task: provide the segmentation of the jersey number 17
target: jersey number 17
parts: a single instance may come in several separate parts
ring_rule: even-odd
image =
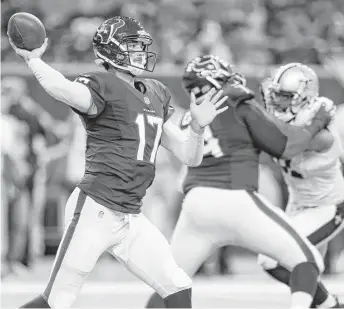
[[[137,155],[137,160],[144,161],[144,156],[146,144],[146,126],[149,125],[155,128],[155,135],[154,144],[151,153],[149,157],[149,162],[154,163],[156,156],[160,140],[162,133],[163,120],[162,118],[150,115],[146,115],[142,114],[138,114],[136,121],[135,121],[138,127],[139,137],[139,145]]]

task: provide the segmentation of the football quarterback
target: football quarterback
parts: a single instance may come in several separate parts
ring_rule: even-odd
[[[183,84],[188,93],[195,93],[197,100],[201,100],[212,88],[223,89],[228,98],[227,103],[228,109],[205,128],[205,144],[202,163],[196,167],[188,167],[183,186],[185,196],[180,216],[171,240],[172,251],[177,263],[189,276],[193,276],[199,267],[212,252],[222,246],[237,245],[258,253],[264,253],[275,258],[291,272],[292,307],[307,307],[311,304],[318,277],[323,268],[322,259],[316,248],[293,228],[288,217],[258,193],[259,165],[259,153],[264,151],[275,157],[287,159],[304,151],[312,138],[319,131],[327,125],[331,117],[322,107],[308,127],[297,127],[286,124],[271,116],[255,101],[253,92],[247,87],[245,78],[236,72],[232,66],[212,54],[194,58],[186,67],[183,77]],[[147,307],[160,307],[164,305],[156,294],[150,298]],[[190,114],[188,110],[181,121],[181,127],[187,129],[190,124]],[[318,129],[309,129],[314,126]]]
[[[317,138],[313,139],[305,151],[287,160],[283,159],[275,160],[280,164],[289,193],[289,198],[286,212],[297,231],[308,238],[311,243],[316,246],[324,256],[326,252],[328,242],[334,238],[344,227],[344,178],[341,171],[340,157],[343,151],[339,135],[332,122],[328,127],[318,133]],[[333,102],[327,98],[319,96],[319,81],[315,72],[308,66],[298,63],[290,63],[279,68],[273,77],[266,80],[262,85],[263,100],[267,111],[283,121],[295,126],[304,127],[310,123],[321,105],[326,105],[332,115],[335,111]],[[259,262],[267,272],[280,281],[289,284],[290,274],[285,268],[270,258],[260,255]],[[317,288],[312,307],[330,308],[328,307],[343,308],[344,306],[338,303],[337,298],[328,293],[323,284],[319,283]]]
[[[96,63],[102,67],[102,71],[84,73],[78,76],[75,81],[71,81],[40,59],[47,47],[47,40],[40,48],[30,51],[19,49],[10,41],[16,53],[24,59],[32,72],[48,94],[70,106],[81,118],[87,133],[85,174],[67,201],[65,213],[65,231],[58,250],[48,283],[42,294],[23,306],[27,308],[35,307],[70,308],[74,302],[88,276],[93,270],[98,259],[103,252],[107,251],[119,260],[131,272],[159,293],[167,307],[191,307],[191,280],[174,261],[168,242],[161,233],[141,212],[142,199],[155,176],[155,159],[159,144],[171,152],[183,163],[190,166],[197,166],[202,162],[204,128],[212,122],[215,117],[228,108],[220,106],[228,98],[222,96],[223,91],[217,91],[214,87],[198,105],[193,94],[190,99],[191,125],[187,132],[183,132],[171,120],[170,93],[166,86],[154,79],[139,79],[138,76],[144,71],[153,71],[156,59],[156,54],[147,50],[154,40],[137,20],[128,17],[116,16],[103,22],[97,30],[93,38],[93,47],[96,58]]]

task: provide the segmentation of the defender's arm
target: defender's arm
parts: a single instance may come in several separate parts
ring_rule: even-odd
[[[28,66],[47,93],[56,99],[78,110],[83,113],[90,115],[96,113],[96,107],[93,103],[92,96],[90,91],[88,87],[78,82],[73,82],[64,77],[64,75],[54,69],[39,58],[33,58],[27,61]]]
[[[311,151],[320,152],[324,152],[330,149],[332,146],[334,142],[334,137],[332,133],[329,130],[323,129],[315,135],[315,137],[310,141],[309,145],[306,150]]]
[[[187,130],[182,131],[179,126],[172,122],[171,118],[166,121],[163,127],[163,131],[161,141],[161,145],[165,148],[170,151],[184,164],[192,167],[197,166],[202,162],[203,154],[204,140],[203,136],[204,128],[199,127],[193,120]]]
[[[268,114],[261,108],[252,104],[242,104],[239,108],[241,107],[241,114],[248,129],[257,148],[262,150],[275,157],[280,158],[289,159],[298,154],[306,150],[309,146],[310,142],[318,132],[326,126],[330,120],[330,116],[325,112],[323,108],[320,109],[310,125],[305,127],[300,127],[289,125]]]

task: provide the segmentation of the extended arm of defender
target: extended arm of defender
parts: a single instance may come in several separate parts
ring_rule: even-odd
[[[289,159],[302,152],[309,149],[313,149],[315,151],[324,151],[323,145],[318,144],[319,140],[316,136],[325,126],[325,124],[317,119],[315,119],[309,126],[303,127],[299,127],[288,125],[284,123],[276,124],[279,129],[287,138],[283,153],[281,155],[282,158]],[[316,137],[316,138],[312,145],[312,140]]]
[[[27,62],[28,66],[35,76],[39,82],[48,94],[58,100],[86,114],[93,114],[96,107],[92,102],[92,96],[89,89],[84,85],[80,83],[71,81],[64,77],[61,73],[54,69],[39,58],[33,58]]]
[[[170,151],[184,164],[192,167],[197,166],[202,162],[203,154],[204,141],[203,134],[203,129],[200,129],[197,125],[192,122],[191,123],[187,130],[183,131],[175,124],[170,119],[165,122],[163,127],[163,131],[161,141],[161,145],[165,148]]]
[[[319,132],[314,137],[309,144],[309,145],[306,150],[311,151],[320,152],[324,152],[330,149],[332,146],[334,142],[334,137],[332,133],[328,130],[324,129]]]
[[[255,145],[260,149],[275,157],[280,158],[289,159],[298,154],[304,151],[309,147],[309,143],[320,130],[324,128],[327,122],[320,120],[322,119],[315,118],[309,126],[305,127],[300,127],[289,125],[266,113],[265,111],[250,104],[245,104],[244,120],[249,130]]]

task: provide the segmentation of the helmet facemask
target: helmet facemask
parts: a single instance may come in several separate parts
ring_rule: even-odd
[[[131,72],[134,76],[141,75],[145,69],[146,70],[151,72],[154,70],[156,58],[156,54],[148,52],[148,47],[150,44],[147,40],[140,38],[136,39],[138,40],[130,39],[126,40],[124,43],[120,44],[120,48],[123,50],[123,54],[125,58],[125,64],[124,69],[128,68],[127,70]]]
[[[104,47],[105,53],[109,55],[104,57],[104,53],[100,54],[99,51],[95,50],[96,57],[100,58],[106,62],[110,64],[116,68],[123,70],[130,73],[135,76],[140,75],[145,71],[153,72],[155,66],[156,58],[156,54],[152,52],[148,52],[148,47],[149,45],[139,38],[135,40],[127,40],[119,44],[117,49],[115,53],[111,51],[111,48]],[[141,44],[141,49],[131,49],[132,45],[136,45],[137,44]],[[116,44],[111,42],[109,45]]]

